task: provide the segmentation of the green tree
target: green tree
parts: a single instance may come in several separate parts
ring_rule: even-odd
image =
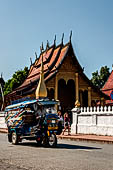
[[[100,72],[97,71],[92,73],[92,79],[91,80],[93,84],[97,87],[102,88],[105,83],[107,80],[110,74],[109,69],[107,66],[103,66],[105,67],[101,67]]]
[[[29,73],[28,67],[25,67],[24,70],[19,70],[14,73],[11,79],[10,79],[5,83],[4,90],[4,95],[6,95],[11,92],[16,88],[20,86],[24,81],[27,77],[28,75],[28,71]]]

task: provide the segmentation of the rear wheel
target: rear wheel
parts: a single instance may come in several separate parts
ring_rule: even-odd
[[[56,147],[57,143],[57,139],[55,134],[51,134],[49,137],[49,141],[48,142],[50,147]]]
[[[15,131],[14,133],[13,131],[12,136],[12,144],[14,145],[18,144],[18,137]]]

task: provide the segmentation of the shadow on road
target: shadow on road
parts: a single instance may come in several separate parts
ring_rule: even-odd
[[[57,144],[57,147],[53,149],[74,149],[78,150],[76,149],[81,150],[79,149],[86,150],[96,150],[101,149],[103,148],[95,147],[83,146],[79,145],[65,144],[61,143],[63,144]],[[20,146],[34,147],[37,147],[37,149],[41,147],[42,148],[44,148],[44,146],[38,146],[38,144],[34,142],[25,142],[23,143],[19,143]],[[54,148],[49,148],[52,149]]]
[[[58,143],[57,148],[62,149],[80,149],[84,150],[82,149],[87,150],[92,150],[103,149],[101,148],[93,147],[85,146],[77,145],[63,144],[59,144]]]

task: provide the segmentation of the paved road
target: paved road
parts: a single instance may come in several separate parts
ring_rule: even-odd
[[[113,170],[113,144],[102,144],[81,142],[65,140],[59,140],[58,143],[58,147],[56,148],[49,148],[37,147],[35,142],[31,142],[25,141],[23,143],[16,146],[11,144],[7,142],[7,138],[6,134],[0,134],[0,170],[13,170],[11,169],[18,170],[69,170]]]

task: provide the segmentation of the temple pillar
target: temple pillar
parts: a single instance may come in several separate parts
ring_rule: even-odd
[[[81,107],[83,104],[83,95],[81,89],[80,92],[80,100],[79,98],[80,102]]]
[[[101,98],[101,106],[104,106],[104,98]]]
[[[90,108],[91,104],[91,87],[88,87],[88,105]]]
[[[78,77],[78,73],[75,73],[75,89],[76,95],[75,93],[76,98],[76,102],[78,100],[79,102],[79,88]]]
[[[55,85],[55,100],[58,100],[58,79],[56,74]]]
[[[56,74],[55,83],[55,97],[54,95],[56,101],[57,99],[58,101],[58,78]],[[58,111],[58,106],[56,104],[55,106]]]

